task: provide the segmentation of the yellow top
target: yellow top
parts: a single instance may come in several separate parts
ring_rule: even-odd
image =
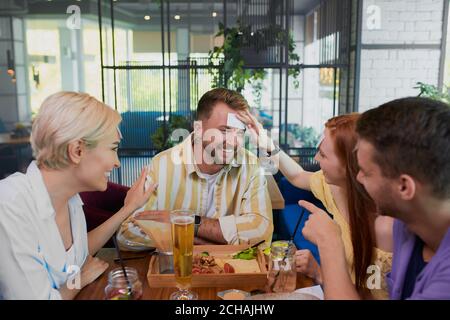
[[[322,171],[318,171],[311,176],[310,185],[311,190],[315,197],[321,201],[328,212],[334,216],[334,219],[341,229],[341,234],[344,245],[347,263],[349,267],[349,271],[353,282],[355,282],[355,278],[353,264],[353,249],[351,240],[350,227],[348,223],[338,209],[333,198],[330,187],[326,182]],[[372,289],[371,292],[375,299],[388,299],[388,290],[385,278],[386,273],[391,272],[392,262],[392,253],[384,251],[375,247],[375,253],[376,255],[374,263],[380,268],[381,274],[381,289]],[[368,276],[375,274],[373,270],[368,272]],[[376,284],[376,279],[368,284]]]

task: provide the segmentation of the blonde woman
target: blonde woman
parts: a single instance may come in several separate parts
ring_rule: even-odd
[[[109,175],[113,169],[121,166],[116,152],[121,138],[118,129],[121,118],[119,114],[108,106],[86,94],[71,92],[59,92],[48,97],[43,103],[33,124],[31,139],[32,148],[36,160],[29,165],[26,174],[17,173],[0,181],[0,267],[0,299],[73,299],[81,288],[92,282],[107,269],[108,263],[92,257],[107,241],[126,218],[138,208],[144,205],[156,186],[152,186],[144,192],[145,176],[144,170],[126,196],[123,208],[100,226],[88,233],[79,192],[88,191],[102,191],[106,190]]]

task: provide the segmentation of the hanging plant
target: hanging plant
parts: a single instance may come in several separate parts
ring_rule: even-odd
[[[209,70],[213,77],[213,87],[231,87],[241,93],[246,83],[251,83],[252,80],[257,79],[264,78],[266,74],[265,70],[261,69],[244,69],[244,61],[240,51],[245,40],[244,32],[239,28],[235,27],[225,29],[223,23],[219,23],[219,30],[215,37],[225,36],[224,41],[222,46],[218,47],[216,46],[209,54],[209,64],[211,68]],[[225,59],[221,65],[221,59]],[[219,67],[217,69],[213,67]]]
[[[252,31],[250,26],[242,26],[238,23],[237,27],[225,28],[223,23],[219,23],[219,30],[215,37],[225,37],[222,46],[215,46],[209,53],[209,71],[213,78],[213,87],[230,87],[240,92],[244,89],[245,85],[256,83],[253,88],[258,100],[261,96],[262,82],[265,78],[267,73],[264,69],[250,69],[244,68],[245,62],[242,52],[242,48],[253,48],[258,53],[270,47],[284,43],[285,36],[289,35],[288,46],[288,54],[290,62],[299,63],[299,56],[294,53],[295,49],[295,45],[292,35],[287,33],[279,25],[273,25],[268,28]],[[289,75],[294,77],[294,86],[298,89],[299,83],[297,79],[300,73],[300,68],[290,68],[288,71]]]

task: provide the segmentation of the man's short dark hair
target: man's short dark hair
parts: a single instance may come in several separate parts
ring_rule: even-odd
[[[196,115],[197,120],[208,119],[211,115],[211,113],[214,107],[218,102],[222,102],[228,105],[232,109],[238,111],[246,111],[249,107],[247,100],[238,92],[224,88],[215,88],[205,93],[200,99],[198,103]]]
[[[450,106],[445,103],[425,98],[405,98],[392,101],[363,113],[357,123],[357,132],[361,138],[372,144],[375,150],[374,161],[379,165],[384,176],[394,178],[402,174],[407,174],[430,187],[435,196],[439,198],[450,198]]]

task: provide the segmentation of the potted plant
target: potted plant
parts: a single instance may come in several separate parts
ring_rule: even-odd
[[[442,91],[436,86],[420,82],[418,82],[416,87],[413,88],[418,89],[420,90],[419,97],[425,97],[430,98],[436,100],[442,101],[446,103],[450,104],[450,89],[449,87],[445,87]]]
[[[213,75],[213,87],[231,87],[241,92],[246,84],[251,84],[255,81],[262,81],[266,75],[265,69],[250,69],[244,68],[245,65],[262,63],[261,59],[266,62],[267,55],[273,47],[284,44],[287,36],[288,38],[288,55],[290,62],[299,63],[299,56],[294,53],[295,45],[292,35],[278,25],[271,25],[266,28],[254,31],[251,31],[250,26],[241,26],[239,22],[237,27],[225,28],[223,23],[219,23],[219,30],[215,37],[225,37],[222,46],[216,46],[210,51],[209,56],[210,73]],[[299,68],[290,68],[288,74],[294,77],[294,84],[297,89],[299,85],[297,78],[300,72]],[[254,86],[254,91],[258,94],[262,90],[261,86]],[[221,63],[221,57],[225,59]],[[215,70],[218,65],[218,71]]]
[[[170,137],[173,131],[177,129],[185,129],[189,131],[192,131],[191,125],[188,119],[182,116],[178,115],[170,115],[170,118],[168,122],[167,131],[167,137],[164,136],[164,126],[159,126],[156,130],[151,137],[151,142],[152,140],[153,145],[157,150],[162,151],[170,148],[174,146],[177,142],[172,141]]]

